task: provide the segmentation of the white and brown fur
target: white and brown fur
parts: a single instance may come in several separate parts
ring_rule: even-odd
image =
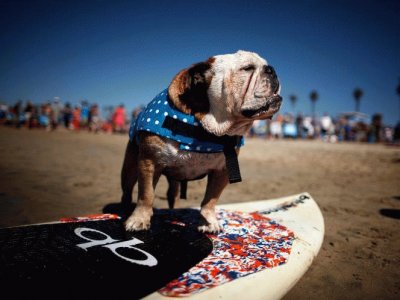
[[[279,110],[281,102],[279,82],[274,71],[265,60],[255,53],[242,51],[236,53],[216,56],[181,71],[173,78],[168,90],[170,99],[178,109],[187,114],[193,114],[206,130],[218,136],[227,135],[243,135],[250,130],[254,120],[271,118],[273,114]],[[222,192],[228,183],[228,177],[223,153],[199,153],[180,150],[177,142],[146,132],[139,132],[139,144],[134,139],[129,141],[126,151],[121,176],[121,183],[123,192],[122,203],[125,207],[131,203],[133,186],[138,182],[138,197],[136,207],[132,214],[125,222],[126,229],[130,231],[144,230],[149,229],[153,210],[154,189],[161,175],[166,175],[170,184],[170,207],[174,206],[173,199],[178,199],[179,180],[192,180],[207,175],[208,179],[207,186],[200,212],[206,221],[199,225],[199,230],[205,232],[217,232],[221,230],[215,214],[215,206]]]

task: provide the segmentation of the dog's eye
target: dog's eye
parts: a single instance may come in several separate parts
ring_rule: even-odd
[[[250,65],[246,66],[242,68],[241,69],[241,70],[246,71],[254,71],[255,70],[255,66],[253,65]]]

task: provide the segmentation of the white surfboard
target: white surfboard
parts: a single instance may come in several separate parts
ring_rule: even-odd
[[[97,214],[84,217],[64,218],[61,221],[0,229],[1,250],[0,271],[0,286],[3,292],[6,288],[11,292],[32,297],[33,287],[42,298],[44,291],[38,282],[69,283],[73,288],[76,284],[85,283],[78,291],[104,296],[102,289],[90,288],[89,281],[94,283],[96,288],[101,281],[109,284],[109,292],[115,296],[118,291],[126,298],[125,289],[114,289],[123,282],[130,284],[130,278],[124,274],[141,274],[141,280],[130,294],[135,298],[154,299],[188,298],[195,299],[278,299],[285,295],[307,271],[321,246],[324,234],[324,221],[318,206],[309,194],[305,193],[284,198],[223,205],[217,207],[218,218],[223,230],[218,234],[199,235],[195,224],[199,214],[196,209],[176,210],[159,210],[155,212],[154,228],[149,231],[126,234],[121,219],[114,214]],[[32,288],[21,288],[21,282]],[[145,255],[137,258],[138,251]],[[20,289],[12,289],[16,283]],[[153,264],[147,263],[151,257]]]
[[[324,238],[324,220],[318,205],[307,192],[302,194],[276,199],[222,205],[218,206],[220,216],[231,221],[222,220],[225,233],[216,236],[210,235],[214,246],[213,252],[204,260],[164,288],[146,297],[146,300],[180,298],[187,296],[191,299],[254,299],[280,299],[288,292],[305,273],[318,253]],[[245,247],[240,249],[242,241]]]

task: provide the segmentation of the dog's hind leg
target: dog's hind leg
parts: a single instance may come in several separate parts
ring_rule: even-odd
[[[137,204],[131,216],[126,220],[125,225],[126,230],[133,231],[146,230],[150,228],[150,221],[153,213],[154,190],[161,174],[161,170],[155,161],[151,158],[143,157],[142,152],[139,156],[138,167],[138,197]]]
[[[125,156],[121,173],[121,185],[122,191],[121,204],[125,214],[131,213],[129,212],[132,201],[132,192],[135,185],[138,179],[138,160],[139,148],[137,144],[134,140],[129,141],[126,149]]]
[[[157,158],[158,150],[163,143],[157,135],[148,135],[144,133],[140,135],[140,147],[137,164],[138,174],[137,173],[138,181],[138,197],[136,206],[131,216],[126,220],[125,225],[126,230],[133,231],[146,230],[150,228],[150,223],[153,212],[154,191],[164,167]]]

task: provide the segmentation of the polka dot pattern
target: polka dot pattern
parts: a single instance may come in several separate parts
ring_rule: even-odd
[[[177,110],[169,100],[167,89],[166,89],[155,97],[139,115],[136,119],[132,121],[129,133],[130,138],[132,139],[137,131],[145,131],[154,133],[158,135],[163,136],[178,142],[181,150],[209,153],[222,152],[223,150],[223,145],[201,141],[194,138],[177,134],[162,126],[164,121],[167,116],[170,116],[175,119],[194,126],[201,126],[201,124],[197,121],[193,115],[189,115]],[[237,146],[239,147],[243,145],[243,137]]]

